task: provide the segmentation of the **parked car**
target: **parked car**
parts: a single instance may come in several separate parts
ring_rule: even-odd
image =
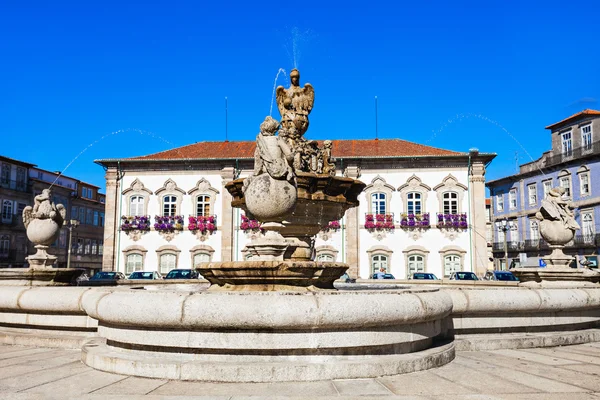
[[[198,271],[189,269],[173,269],[166,275],[164,279],[198,279],[199,275]]]
[[[460,271],[458,272],[453,272],[450,277],[449,279],[452,280],[479,280],[475,273],[471,272],[466,272]]]
[[[395,279],[395,277],[391,274],[385,273],[387,274],[383,274],[383,278],[378,278],[377,274],[374,274],[372,277],[372,279]]]
[[[487,271],[483,279],[485,280],[498,281],[519,281],[519,280],[512,272],[508,271]]]
[[[118,281],[127,279],[123,273],[115,271],[99,271],[87,281],[83,281],[78,284],[81,286],[116,286]]]
[[[416,272],[418,273],[413,273],[411,277],[409,277],[409,279],[422,280],[439,280],[435,274],[431,273],[430,273]]]
[[[338,279],[342,280],[346,283],[356,283],[356,279],[350,278],[350,276],[346,273],[345,273]]]
[[[154,280],[163,279],[162,275],[159,272],[155,271],[135,271],[130,274],[128,278],[129,280],[137,279]]]

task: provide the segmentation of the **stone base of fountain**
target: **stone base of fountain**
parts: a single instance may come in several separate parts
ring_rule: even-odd
[[[586,268],[571,268],[567,266],[548,266],[543,268],[539,267],[528,267],[516,268],[511,270],[519,279],[522,286],[537,287],[568,287],[591,286],[596,286],[600,281],[600,273]]]
[[[108,293],[86,295],[81,302],[90,316],[99,321],[98,333],[101,338],[83,346],[82,362],[96,369],[114,373],[155,378],[227,382],[269,382],[364,378],[400,374],[437,367],[450,362],[454,357],[454,345],[447,340],[452,302],[449,295],[436,289],[365,291],[355,292],[333,291],[305,292],[197,292],[118,290]]]
[[[84,271],[80,269],[64,268],[39,267],[37,268],[4,268],[0,269],[0,286],[67,286],[72,285],[76,278],[80,276]]]
[[[348,264],[332,262],[321,262],[269,261],[244,261],[242,262],[216,262],[208,263],[198,269],[199,273],[213,284],[208,290],[213,291],[227,290],[232,291],[293,291],[302,292],[334,289],[333,283],[348,269]]]

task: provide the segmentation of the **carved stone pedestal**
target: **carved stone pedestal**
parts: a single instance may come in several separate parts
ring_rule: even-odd
[[[56,263],[57,257],[53,255],[48,254],[47,250],[50,246],[40,245],[36,245],[37,252],[33,255],[26,257],[27,260],[32,268],[36,269],[39,268],[50,268]]]

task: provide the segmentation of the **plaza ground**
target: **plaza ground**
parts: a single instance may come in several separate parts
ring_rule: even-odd
[[[0,345],[0,400],[70,399],[108,400],[127,399],[231,399],[264,398],[361,398],[380,397],[400,399],[547,399],[600,400],[600,342],[581,345],[520,350],[504,350],[469,352],[458,352],[455,360],[446,366],[432,370],[376,379],[340,380],[312,382],[236,384],[173,381],[122,376],[97,371],[80,363],[80,351]]]

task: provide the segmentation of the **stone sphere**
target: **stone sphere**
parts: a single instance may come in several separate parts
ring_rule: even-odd
[[[245,200],[248,211],[258,220],[262,222],[279,222],[284,220],[286,216],[294,210],[297,198],[297,191],[295,186],[284,180],[275,180],[265,173],[253,179],[249,185],[245,192]]]
[[[58,238],[60,231],[60,227],[54,220],[48,219],[33,219],[29,224],[27,228],[27,236],[30,241],[37,245],[44,245],[49,246]]]
[[[567,243],[573,239],[575,233],[573,230],[566,228],[564,224],[560,221],[553,221],[545,220],[540,222],[540,233],[543,238],[550,244],[555,245],[563,245]]]

